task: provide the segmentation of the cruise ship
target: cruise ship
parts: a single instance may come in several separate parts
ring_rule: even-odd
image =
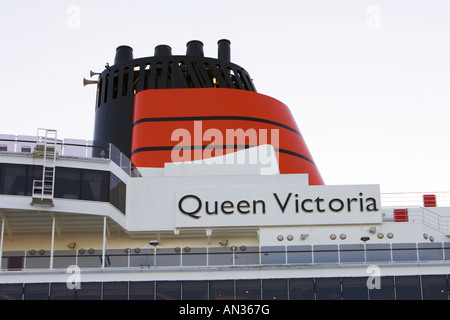
[[[280,101],[258,92],[249,73],[231,60],[231,42],[222,38],[217,45],[217,58],[205,57],[201,40],[188,41],[184,55],[173,55],[170,45],[158,45],[151,57],[135,58],[131,46],[118,46],[113,64],[106,64],[103,71],[90,73],[83,85],[96,86],[95,125],[92,140],[60,138],[54,128],[36,128],[36,136],[0,134],[0,300],[265,300],[251,309],[246,305],[223,312],[267,314],[272,300],[449,300],[450,222],[450,193],[441,192],[381,194],[379,185],[326,185],[289,108]],[[190,313],[188,307],[175,311]]]

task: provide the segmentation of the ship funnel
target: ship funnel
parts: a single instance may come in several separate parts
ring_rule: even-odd
[[[227,62],[230,62],[231,60],[231,53],[230,46],[231,42],[229,40],[225,39],[222,39],[218,41],[218,58],[219,60],[223,60]]]
[[[203,47],[203,43],[200,41],[196,40],[192,40],[187,43],[187,47],[186,54],[188,56],[193,56],[204,57]]]
[[[117,46],[116,53],[114,63],[115,65],[118,64],[127,62],[133,60],[133,50],[131,47],[127,46],[119,46],[118,48]]]
[[[154,56],[172,56],[172,50],[170,46],[166,45],[159,45],[155,47]]]

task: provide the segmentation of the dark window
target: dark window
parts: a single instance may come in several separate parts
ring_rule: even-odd
[[[162,281],[164,282],[157,282],[156,285],[156,299],[159,300],[181,300],[181,282],[175,281],[170,282],[166,282]]]
[[[367,277],[356,277],[354,278],[342,278],[342,284],[343,300],[368,300],[368,294]]]
[[[364,262],[365,260],[364,249],[364,245],[362,244],[345,244],[339,246],[340,254],[340,262]]]
[[[440,243],[418,243],[419,260],[425,261],[430,260],[443,260],[443,255],[442,244]]]
[[[290,279],[289,282],[289,299],[292,300],[313,300],[315,299],[314,290],[314,278],[305,278],[303,279]]]
[[[102,283],[98,282],[83,282],[81,283],[81,287],[76,293],[76,299],[79,300],[101,300],[102,288]]]
[[[334,263],[338,262],[338,246],[336,245],[316,245],[313,247],[314,255],[314,263]]]
[[[107,171],[93,170],[62,167],[55,167],[54,198],[76,199],[109,202],[123,213],[125,213],[126,199],[126,184],[113,174]],[[42,180],[43,171],[42,166],[10,164],[3,164],[0,164],[0,194],[15,195],[24,195],[31,196],[32,194],[34,180]]]
[[[36,180],[42,180],[42,166],[27,165],[11,164],[1,164],[0,177],[0,194],[17,195],[25,195],[30,196],[32,195],[33,181]]]
[[[390,244],[366,244],[366,261],[369,262],[391,261],[391,255]]]
[[[3,252],[2,259],[2,269],[6,269],[10,271],[13,270],[18,270],[23,269],[24,265],[24,252],[22,251],[5,251],[7,252]]]
[[[340,278],[318,278],[314,281],[316,281],[316,299],[319,300],[341,300],[341,289]]]
[[[158,248],[156,251],[156,266],[180,266],[181,259],[180,258],[180,250],[178,253],[176,249],[172,248]]]
[[[444,275],[422,275],[422,284],[423,300],[448,300],[447,283],[447,277]]]
[[[23,289],[23,285],[21,284],[0,284],[0,300],[22,300]]]
[[[288,262],[289,264],[302,263],[312,263],[312,247],[308,245],[303,245],[301,246],[287,246],[287,256]]]
[[[369,294],[370,300],[393,300],[395,299],[394,286],[394,278],[392,277],[382,277],[381,276],[380,281],[379,289],[374,288],[369,290]]]
[[[128,282],[104,282],[103,285],[103,300],[128,300]]]
[[[76,199],[80,199],[81,179],[81,169],[60,167],[56,167],[55,171],[55,175],[54,196],[57,198]]]
[[[285,247],[283,246],[262,246],[261,249],[261,264],[285,264],[286,262],[286,254]]]
[[[51,285],[50,300],[75,300],[75,292],[77,292],[73,289],[68,288],[66,283],[52,283]]]
[[[396,277],[395,276],[396,298],[398,300],[420,300],[421,298],[420,276],[400,276]]]
[[[183,300],[206,300],[207,298],[207,282],[205,281],[185,281],[182,285],[182,294]]]
[[[182,265],[185,266],[193,266],[206,265],[207,263],[207,255],[206,248],[183,248],[182,255]]]
[[[49,298],[49,284],[47,283],[26,283],[24,289],[24,300],[48,300]]]
[[[27,185],[27,165],[11,164],[5,164],[5,163],[1,165],[0,182],[0,194],[15,195],[26,195]]]
[[[261,300],[261,281],[259,280],[236,280],[236,300]]]
[[[288,298],[288,283],[287,279],[263,279],[262,282],[263,300],[287,300]]]
[[[105,201],[109,201],[108,196],[108,192],[109,178],[110,174],[106,171],[88,170],[82,170],[81,195],[81,200]]]
[[[218,280],[216,281],[210,281],[209,284],[209,299],[212,300],[233,300],[234,298],[234,281],[232,280]]]
[[[110,203],[123,213],[125,213],[126,186],[124,182],[123,182],[116,176],[112,173],[110,173],[110,182],[109,199]]]
[[[380,277],[380,289],[371,289],[367,287],[367,277],[331,278],[268,279],[242,280],[188,281],[108,282],[100,283],[82,282],[79,290],[69,289],[66,283],[58,283],[0,284],[0,300],[101,300],[154,300],[202,300],[288,300],[368,300],[421,300],[448,300],[448,282],[447,275],[425,275],[415,276]]]
[[[208,251],[208,265],[233,265],[233,253],[229,247],[217,247],[215,248],[209,248]]]
[[[31,166],[27,166],[27,180],[26,193],[27,197],[32,195],[33,184],[34,180],[42,180],[43,176],[43,168],[42,166],[38,166],[30,165]]]
[[[417,253],[416,244],[414,243],[393,243],[392,245],[392,249],[393,261],[417,261]]]
[[[151,281],[147,281],[149,282],[130,282],[129,287],[129,299],[132,300],[154,300],[154,292],[155,282]]]

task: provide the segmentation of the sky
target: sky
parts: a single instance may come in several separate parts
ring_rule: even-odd
[[[95,86],[82,87],[82,77],[89,78],[89,71],[102,72],[106,62],[113,64],[116,46],[131,45],[135,58],[152,56],[156,45],[169,44],[174,55],[184,55],[187,41],[200,39],[204,44],[205,57],[217,57],[217,40],[225,38],[231,40],[231,61],[249,71],[258,92],[279,100],[289,107],[326,184],[333,185],[360,184],[379,184],[382,192],[421,192],[450,191],[450,2],[446,0],[265,0],[191,1],[44,0],[40,1],[17,0],[0,2],[0,58],[3,62],[0,75],[1,117],[0,134],[36,135],[38,128],[58,129],[58,138],[93,139]]]

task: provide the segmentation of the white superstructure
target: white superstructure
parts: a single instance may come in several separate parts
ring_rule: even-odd
[[[170,164],[160,169],[136,168],[112,145],[98,157],[92,157],[92,144],[88,141],[54,139],[53,148],[56,152],[53,163],[42,149],[42,137],[26,137],[1,135],[0,140],[0,176],[1,254],[0,298],[33,299],[235,299],[448,299],[448,271],[450,255],[449,195],[445,193],[406,195],[380,194],[378,185],[309,186],[307,174],[265,174],[264,169],[268,161],[248,164],[236,161]],[[37,201],[36,182],[49,171],[54,175],[49,200]],[[401,204],[409,196],[415,196],[415,203]],[[248,160],[255,148],[244,151],[244,158]]]

